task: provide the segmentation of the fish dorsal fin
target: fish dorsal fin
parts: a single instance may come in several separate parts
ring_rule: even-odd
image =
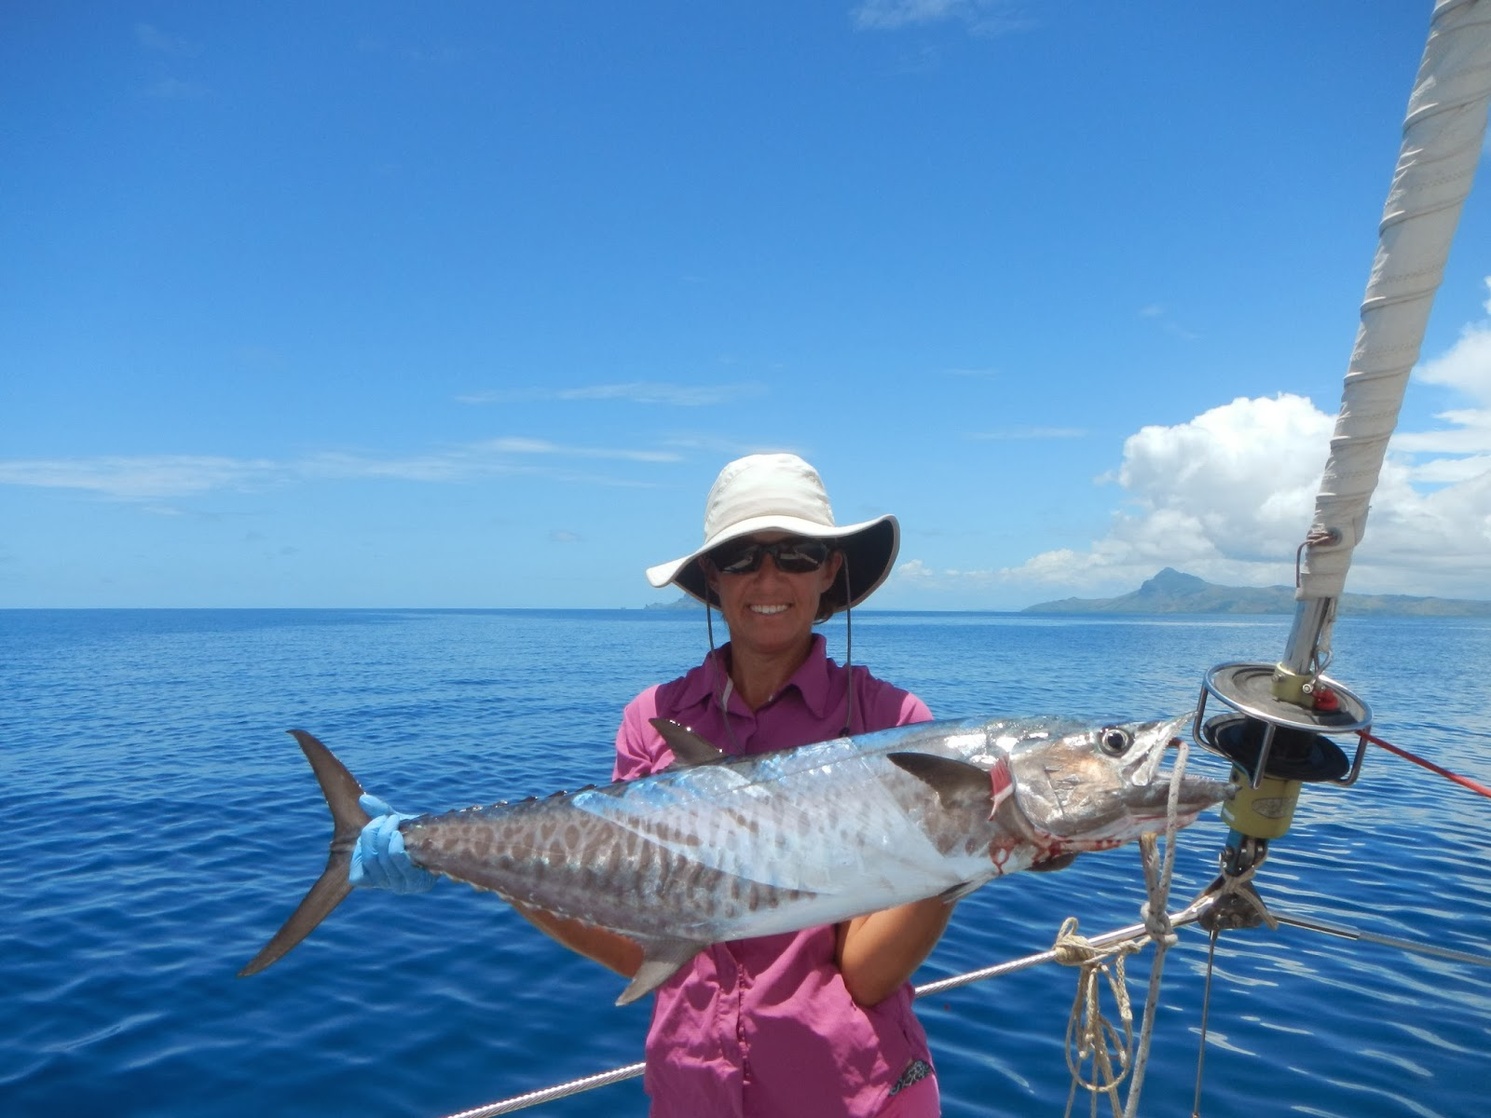
[[[644,959],[634,977],[617,1000],[616,1005],[629,1004],[658,987],[695,956],[706,945],[702,943],[681,939],[660,939],[638,940],[644,950]]]
[[[921,780],[935,791],[943,808],[949,810],[980,808],[987,810],[991,800],[991,780],[989,772],[971,763],[939,755],[916,752],[896,752],[888,755],[889,759],[900,768]]]
[[[663,738],[665,743],[674,754],[678,767],[688,767],[717,762],[726,758],[725,753],[690,729],[674,721],[654,716],[650,722]]]

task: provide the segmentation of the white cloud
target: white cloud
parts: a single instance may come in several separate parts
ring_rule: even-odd
[[[1283,394],[1270,398],[1239,398],[1174,426],[1147,426],[1125,440],[1121,464],[1099,481],[1116,483],[1125,493],[1104,534],[1085,548],[1040,552],[1016,567],[987,571],[936,570],[914,558],[899,565],[896,579],[907,589],[962,591],[996,587],[1037,596],[1106,596],[1131,590],[1165,565],[1227,585],[1279,585],[1292,580],[1295,554],[1310,525],[1335,419],[1302,396]],[[1395,432],[1374,494],[1365,537],[1354,553],[1347,591],[1486,598],[1491,591],[1491,301],[1487,302],[1488,319],[1467,325],[1453,347],[1419,366],[1415,379],[1463,394],[1471,405],[1439,412],[1435,430]]]
[[[1150,304],[1140,308],[1138,312],[1139,317],[1154,322],[1164,331],[1183,340],[1192,341],[1199,339],[1199,334],[1176,321],[1165,306],[1161,304]]]
[[[135,37],[138,44],[149,51],[173,56],[190,57],[199,54],[201,50],[200,45],[185,38],[167,33],[150,24],[141,22],[135,25]]]
[[[121,499],[137,499],[190,496],[221,488],[240,488],[271,480],[283,472],[283,467],[266,460],[247,460],[213,456],[155,455],[151,456],[105,456],[82,459],[45,459],[0,461],[0,484],[48,488],[79,489]]]
[[[1080,428],[1038,426],[1025,428],[1011,428],[972,434],[967,437],[976,441],[1008,441],[1031,440],[1073,439],[1086,437],[1087,431]]]
[[[961,22],[976,34],[998,34],[1028,28],[1032,22],[1020,12],[1024,5],[1011,0],[865,0],[852,11],[853,25],[862,30],[890,31],[912,26],[953,21]]]
[[[558,445],[545,440],[511,437],[496,439],[405,457],[383,457],[342,452],[324,452],[291,461],[182,455],[114,456],[0,461],[0,485],[79,490],[118,500],[145,501],[196,496],[215,491],[250,491],[277,485],[318,480],[396,480],[429,483],[454,483],[503,474],[540,473],[597,483],[624,484],[606,478],[569,472],[568,461],[599,460],[664,463],[681,460],[677,452]],[[536,457],[547,460],[541,467],[529,464]]]
[[[687,407],[715,406],[761,395],[767,390],[762,384],[748,383],[717,385],[694,385],[659,382],[629,382],[557,389],[538,388],[482,391],[456,396],[457,402],[474,405],[552,400],[563,401],[617,400],[636,404]]]
[[[1444,411],[1435,416],[1446,426],[1432,431],[1396,435],[1393,449],[1413,454],[1448,454],[1473,456],[1447,471],[1444,462],[1427,462],[1419,469],[1436,477],[1419,476],[1418,480],[1447,480],[1456,476],[1462,480],[1474,473],[1477,462],[1483,470],[1486,455],[1491,454],[1491,297],[1483,304],[1488,318],[1465,326],[1455,344],[1442,355],[1424,362],[1415,370],[1414,379],[1422,383],[1445,387],[1469,397],[1474,406]],[[1491,276],[1484,281],[1491,291]]]

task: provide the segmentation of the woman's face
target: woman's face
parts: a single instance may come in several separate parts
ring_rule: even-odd
[[[781,570],[772,554],[760,554],[757,569],[744,573],[730,573],[717,570],[708,558],[705,563],[705,575],[717,594],[734,645],[762,655],[798,655],[809,639],[821,596],[832,584],[844,559],[841,552],[834,550],[817,569],[798,573]],[[755,534],[742,541],[731,541],[730,549],[746,543],[776,543],[793,538],[788,533],[772,532]],[[728,550],[720,548],[711,559]]]

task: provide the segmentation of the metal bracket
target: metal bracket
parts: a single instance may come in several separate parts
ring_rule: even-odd
[[[1330,775],[1344,767],[1344,754],[1323,734],[1356,732],[1371,729],[1371,712],[1367,705],[1347,688],[1322,673],[1305,686],[1306,693],[1319,695],[1326,688],[1335,699],[1331,707],[1311,708],[1278,698],[1273,691],[1277,665],[1237,662],[1214,666],[1204,677],[1193,726],[1195,741],[1229,758],[1249,775],[1251,786],[1257,789],[1273,760],[1277,769],[1280,758],[1272,753],[1281,729],[1295,751],[1314,755],[1283,760],[1286,770],[1291,761],[1302,770],[1283,774],[1296,779],[1350,786],[1359,777],[1367,742],[1359,737],[1356,753],[1343,775]],[[1205,721],[1208,696],[1214,696],[1250,723],[1263,727],[1254,758],[1251,741],[1241,757],[1237,748],[1221,740],[1222,730],[1235,728],[1238,718],[1224,716]],[[1336,763],[1333,754],[1340,754],[1340,764]]]

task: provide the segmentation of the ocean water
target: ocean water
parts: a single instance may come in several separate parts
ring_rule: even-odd
[[[668,611],[0,611],[0,800],[6,822],[0,910],[0,1114],[44,1116],[442,1115],[639,1059],[647,1007],[614,1007],[618,978],[550,943],[496,899],[448,882],[418,898],[358,892],[284,961],[249,981],[235,978],[321,870],[329,827],[314,781],[286,729],[303,726],[329,743],[363,782],[402,810],[433,810],[551,791],[607,778],[618,711],[635,692],[694,663],[706,648],[702,616]],[[1491,968],[1286,927],[1224,934],[1216,955],[1200,1110],[1203,1115],[1476,1116],[1486,1113],[1485,1059],[1491,1048]],[[1051,713],[1103,720],[1180,713],[1194,705],[1204,670],[1224,660],[1273,661],[1283,649],[1288,618],[1086,618],[865,612],[854,619],[854,660],[921,694],[938,716]],[[1307,787],[1292,832],[1275,842],[1258,887],[1277,909],[1374,934],[1491,955],[1490,801],[1374,748],[1355,788]],[[1334,675],[1373,705],[1380,737],[1491,784],[1491,623],[1346,618],[1336,627]],[[1047,965],[922,1001],[949,1116],[1062,1114],[1069,1084],[1062,1044],[1075,973]],[[1144,894],[1138,856],[1132,848],[1082,857],[1068,871],[998,880],[963,902],[919,982],[1046,950],[1068,914],[1090,935],[1134,922]],[[1189,927],[1167,959],[1142,1114],[1189,1114],[1196,1087],[1206,936]],[[1181,836],[1172,909],[1211,880],[1225,829],[1213,813]],[[527,1112],[549,1116],[645,1114],[636,1080]],[[1142,1001],[1150,954],[1130,962],[1130,988]],[[1223,763],[1197,750],[1192,763],[1223,775]],[[842,660],[845,632],[829,624],[830,649]]]

